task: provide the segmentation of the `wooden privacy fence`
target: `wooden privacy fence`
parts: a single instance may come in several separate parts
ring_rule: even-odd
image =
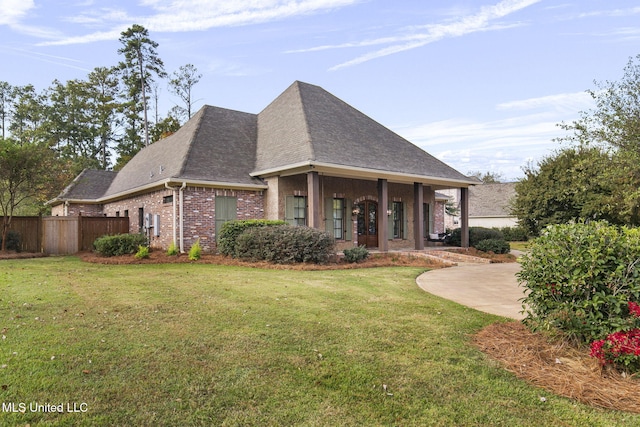
[[[82,251],[92,250],[94,240],[100,236],[129,233],[129,217],[72,217],[14,217],[10,229],[19,233],[21,242],[21,251],[42,252],[53,255],[72,254]],[[14,221],[19,218],[21,221]]]
[[[20,236],[19,247],[21,252],[40,252],[42,244],[42,217],[13,216],[9,230],[16,233]]]

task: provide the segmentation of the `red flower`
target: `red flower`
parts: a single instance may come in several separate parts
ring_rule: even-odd
[[[628,308],[631,315],[635,317],[640,317],[640,304],[630,301],[628,303]]]

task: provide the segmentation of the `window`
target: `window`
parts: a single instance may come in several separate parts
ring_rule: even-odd
[[[392,204],[393,239],[399,239],[403,238],[404,234],[404,220],[403,203],[394,201]]]
[[[306,205],[307,201],[305,196],[286,196],[285,203],[285,221],[292,225],[297,225],[302,226],[306,225]]]
[[[220,234],[221,227],[227,222],[237,219],[237,197],[216,196],[215,201],[215,219],[216,239]]]
[[[306,225],[306,197],[300,196],[294,196],[294,216],[293,214],[294,225],[302,226]]]
[[[340,198],[334,198],[333,201],[332,211],[333,221],[333,234],[334,238],[340,240],[344,240],[344,234],[345,226],[344,228],[345,212],[345,206],[344,199]]]
[[[423,222],[424,230],[424,238],[428,238],[431,233],[433,232],[433,219],[431,213],[432,212],[431,207],[429,203],[424,203],[423,206],[423,215],[424,215],[423,219],[424,223]]]
[[[173,195],[163,196],[163,204],[166,204],[173,203]]]

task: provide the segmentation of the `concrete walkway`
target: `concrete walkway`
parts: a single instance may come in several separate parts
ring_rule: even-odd
[[[489,313],[520,320],[525,316],[521,313],[522,303],[518,301],[524,297],[524,288],[519,287],[515,274],[520,270],[520,263],[505,263],[483,264],[460,263],[456,266],[432,270],[422,274],[416,280],[419,287],[425,291],[475,309]]]

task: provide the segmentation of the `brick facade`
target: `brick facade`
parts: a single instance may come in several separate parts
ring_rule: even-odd
[[[216,248],[216,197],[233,197],[237,200],[236,219],[285,219],[285,200],[288,195],[307,195],[307,182],[305,174],[296,176],[268,178],[269,191],[235,190],[188,186],[182,191],[184,219],[183,238],[185,252],[199,239],[204,252],[214,252]],[[68,204],[67,215],[74,216],[80,214],[90,216],[130,216],[130,233],[147,232],[151,247],[165,249],[172,243],[175,233],[177,245],[180,237],[180,192],[178,188],[172,189],[165,188],[102,205]],[[345,207],[347,221],[352,221],[352,228],[356,228],[355,218],[351,213],[354,204],[364,200],[378,201],[377,181],[346,179],[327,176],[320,176],[320,219],[323,230],[325,222],[325,200],[331,198],[343,198],[350,205]],[[402,201],[405,211],[404,238],[389,239],[389,250],[414,248],[414,226],[413,185],[389,183],[389,203]],[[424,203],[428,204],[432,217],[432,232],[444,232],[444,202],[435,200],[435,193],[430,187],[424,186]],[[354,236],[346,236],[344,240],[337,241],[338,250],[355,246]],[[159,216],[159,231],[144,226],[147,214],[151,214],[151,226],[155,225],[154,217]],[[387,207],[378,207],[379,220],[387,217]],[[54,207],[54,215],[64,215],[63,204]]]

